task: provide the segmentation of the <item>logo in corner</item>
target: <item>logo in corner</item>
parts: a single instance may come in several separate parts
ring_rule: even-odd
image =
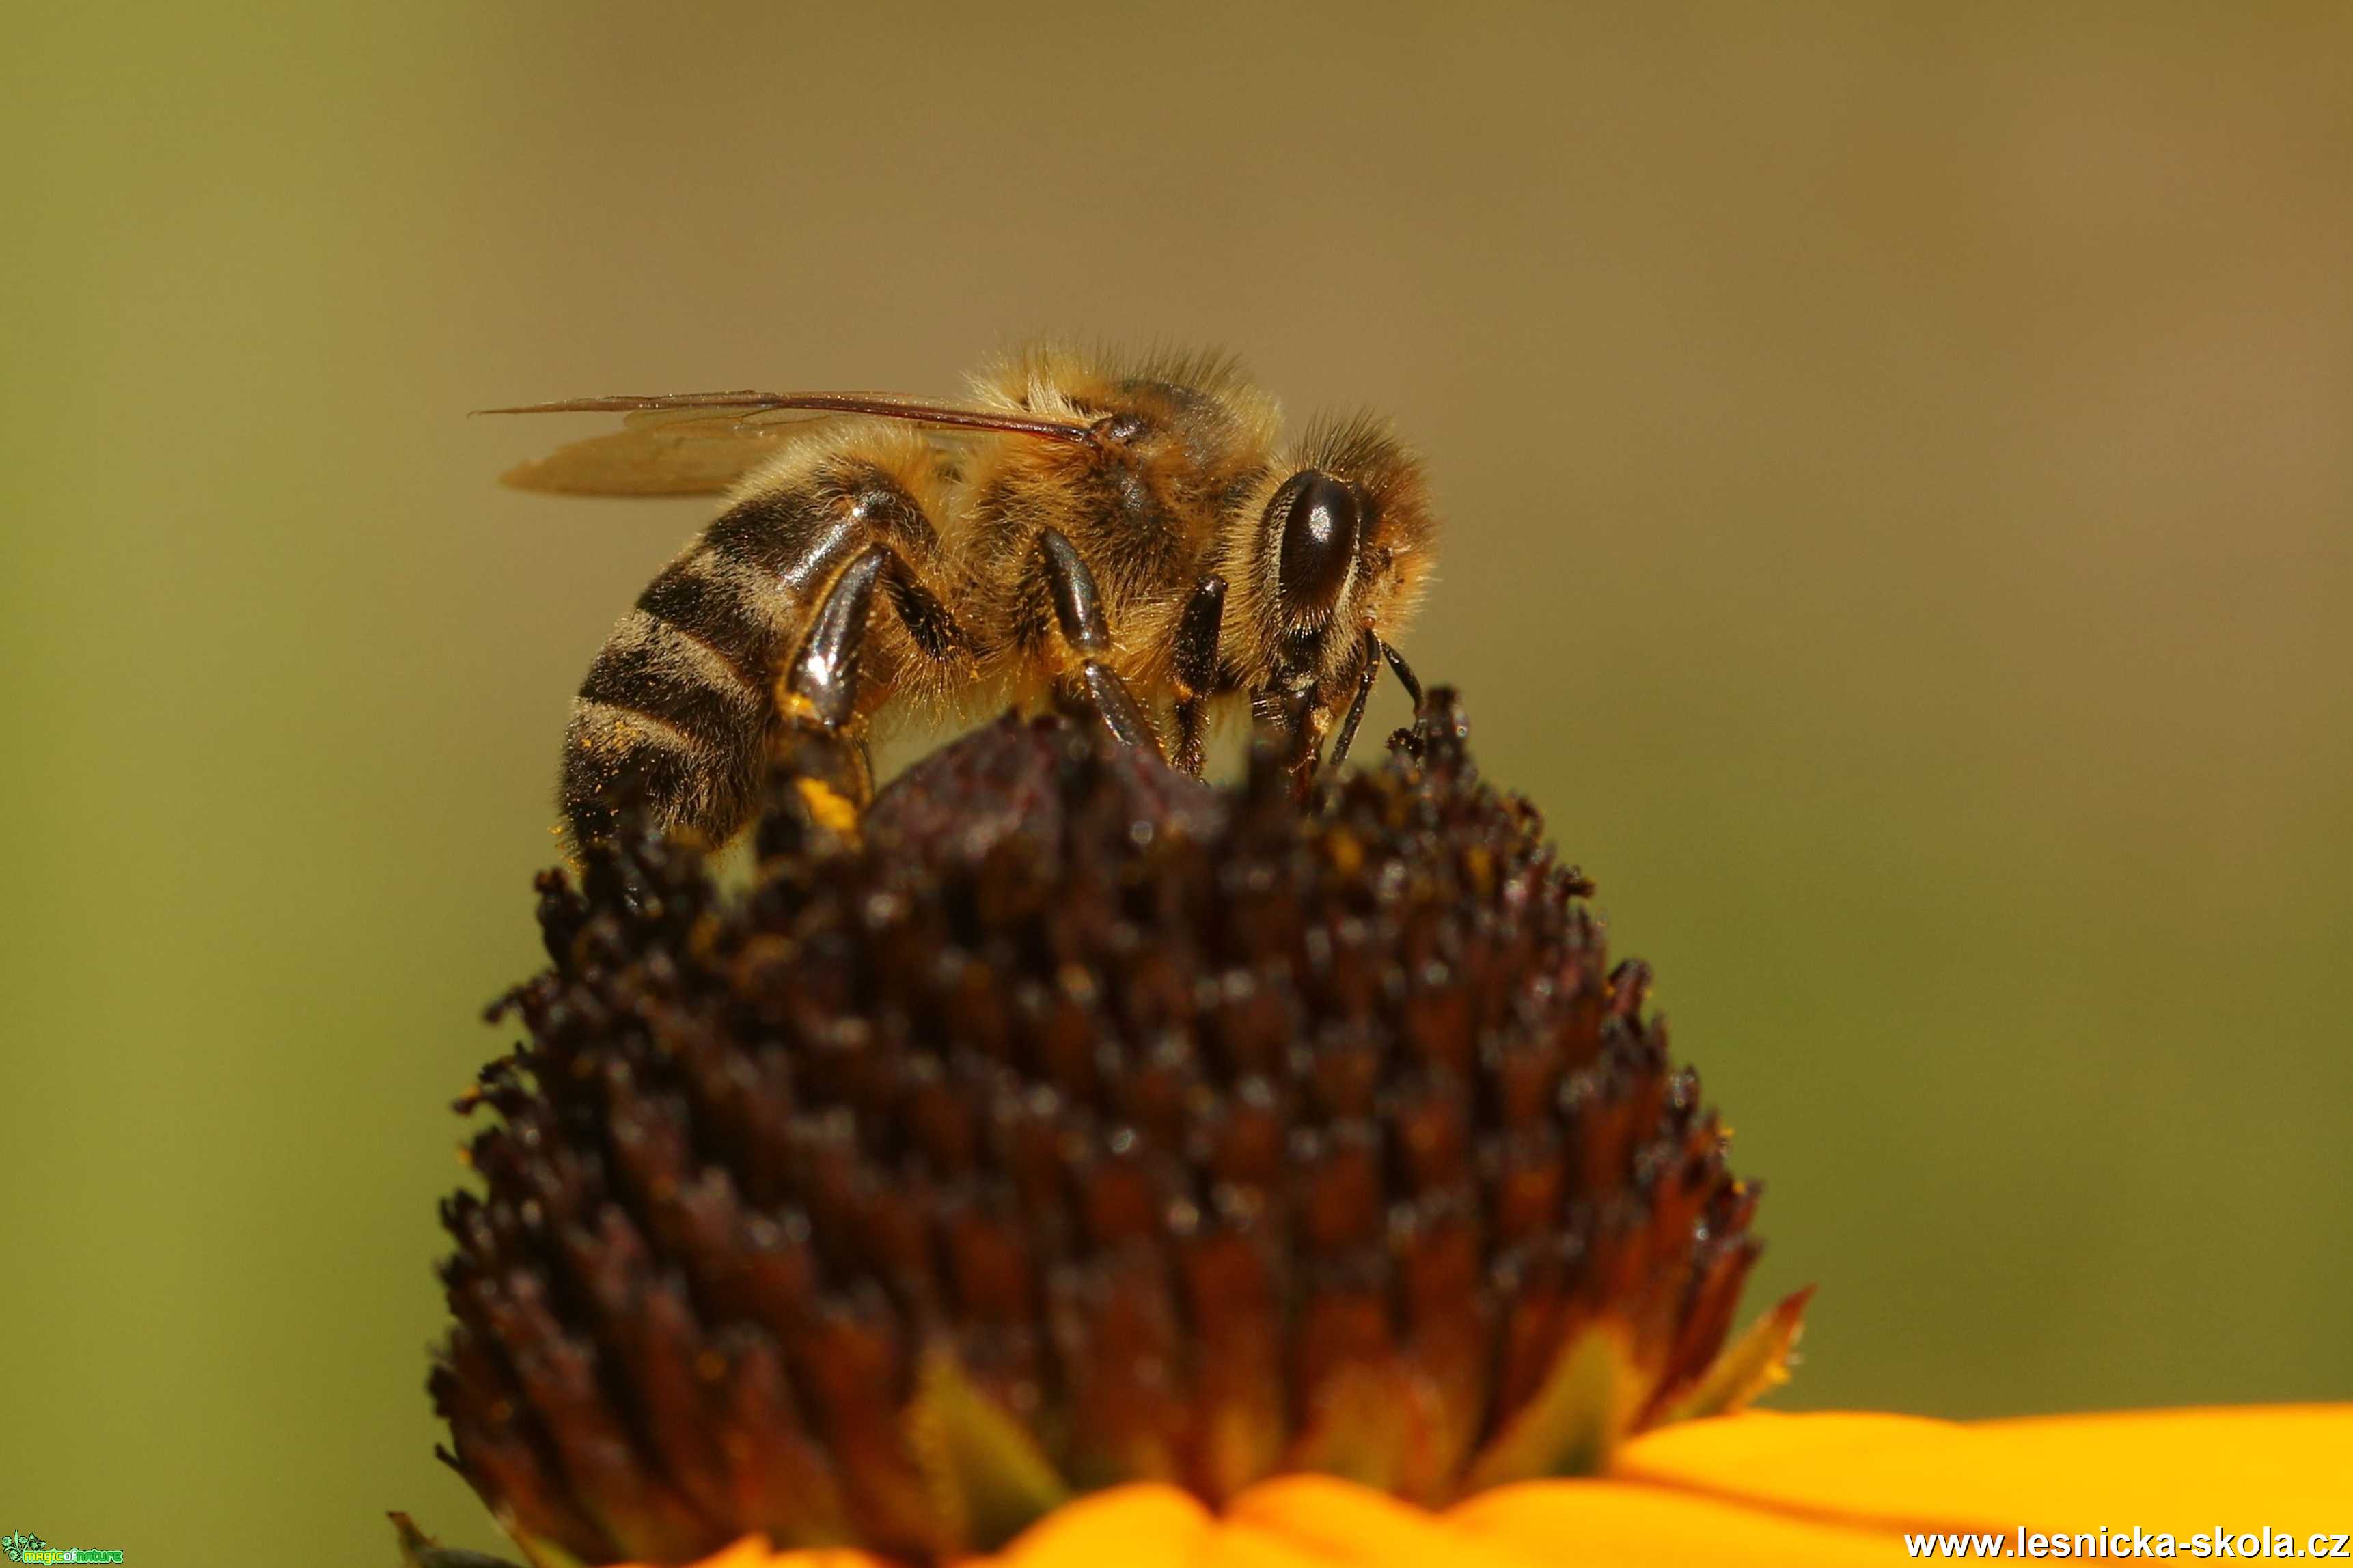
[[[123,1561],[123,1552],[118,1550],[54,1549],[36,1534],[11,1532],[0,1535],[0,1554],[9,1562],[38,1564],[118,1563]]]

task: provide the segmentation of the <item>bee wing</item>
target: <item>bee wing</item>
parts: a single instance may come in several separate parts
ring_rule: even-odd
[[[564,446],[545,458],[521,465],[501,476],[508,486],[550,492],[617,497],[722,493],[795,438],[830,424],[860,417],[886,417],[964,432],[996,431],[1071,441],[1090,439],[1090,424],[1004,410],[868,393],[772,394],[738,391],[677,395],[607,396],[478,411],[491,414],[618,412],[625,416],[622,428]]]

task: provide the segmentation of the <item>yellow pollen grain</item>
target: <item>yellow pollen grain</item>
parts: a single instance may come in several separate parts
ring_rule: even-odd
[[[858,822],[858,812],[854,805],[827,784],[812,777],[797,780],[797,787],[810,816],[820,826],[842,837],[854,836]]]

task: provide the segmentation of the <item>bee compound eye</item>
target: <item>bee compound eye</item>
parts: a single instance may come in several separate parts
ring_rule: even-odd
[[[1283,608],[1292,613],[1321,614],[1331,609],[1346,580],[1360,538],[1362,507],[1357,492],[1345,481],[1319,470],[1309,469],[1293,476],[1278,493],[1269,511],[1282,516],[1282,536],[1280,549],[1279,588]]]

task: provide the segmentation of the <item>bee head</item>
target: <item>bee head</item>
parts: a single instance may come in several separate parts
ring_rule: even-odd
[[[1365,656],[1366,632],[1388,641],[1409,616],[1428,570],[1433,526],[1419,463],[1380,426],[1366,419],[1312,429],[1293,460],[1278,468],[1256,511],[1250,570],[1240,576],[1251,585],[1241,605],[1261,652],[1262,668],[1254,672],[1264,690],[1295,692],[1314,686],[1328,695],[1345,686]]]

